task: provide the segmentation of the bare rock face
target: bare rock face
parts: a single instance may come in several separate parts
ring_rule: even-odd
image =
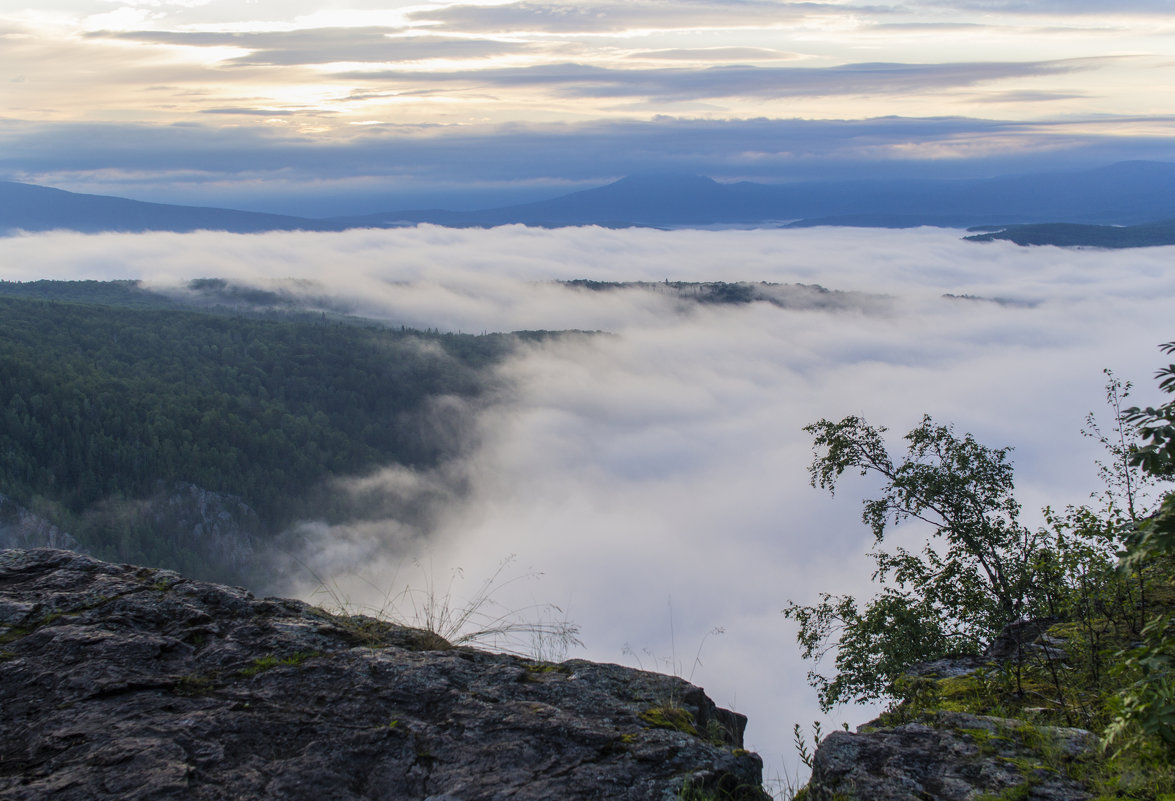
[[[474,801],[482,799],[672,799],[688,787],[713,791],[724,798],[761,800],[761,760],[741,748],[745,717],[716,708],[701,690],[677,678],[576,660],[554,665],[446,645],[427,633],[366,618],[334,616],[297,601],[255,598],[245,590],[185,579],[169,571],[113,565],[71,552],[43,549],[0,551],[0,799],[143,799],[252,799]]]
[[[920,720],[889,727],[862,727],[858,733],[835,732],[822,741],[815,754],[806,801],[860,800],[865,801],[974,801],[980,798],[1013,798],[1028,801],[1083,801],[1092,797],[1086,788],[1069,774],[1080,773],[1079,764],[1094,757],[1098,739],[1087,730],[1037,726],[1022,721],[939,711]]]

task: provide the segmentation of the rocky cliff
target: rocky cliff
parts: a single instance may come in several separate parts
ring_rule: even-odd
[[[186,579],[169,571],[108,564],[73,552],[41,549],[0,551],[0,799],[331,799],[429,799],[436,801],[491,799],[670,799],[682,796],[762,800],[760,758],[741,749],[745,717],[717,708],[702,690],[674,677],[575,660],[552,665],[464,648],[452,648],[423,631],[398,627],[369,618],[336,616],[294,600],[258,599],[244,590]]]

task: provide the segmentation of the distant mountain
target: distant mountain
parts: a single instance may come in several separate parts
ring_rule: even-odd
[[[1006,228],[1016,225],[1051,223],[1128,226],[1175,218],[1175,163],[1126,162],[1096,169],[1073,172],[1022,174],[972,180],[868,180],[812,182],[772,185],[747,182],[725,184],[697,175],[655,174],[630,176],[604,186],[536,202],[474,211],[408,210],[317,220],[230,210],[146,203],[119,198],[79,194],[23,184],[0,182],[0,230],[185,231],[204,229],[244,232],[279,230],[338,230],[363,227],[392,227],[425,223],[456,227],[487,227],[514,223],[550,227],[579,225],[676,227],[832,225],[897,228],[921,226]]]
[[[468,212],[431,210],[399,211],[333,220],[341,224],[379,226],[425,222],[454,226],[489,226],[513,223],[541,226],[602,225],[680,226],[789,224],[794,225],[847,225],[865,227],[911,227],[925,225],[952,227],[993,226],[1047,222],[1066,222],[1113,225],[1136,224],[1175,216],[1175,163],[1127,162],[1080,172],[1009,175],[990,179],[954,180],[862,180],[771,185],[746,182],[723,184],[702,176],[657,174],[627,177],[608,185],[539,202]]]
[[[1010,226],[997,231],[977,234],[965,238],[972,241],[1008,240],[1020,245],[1048,245],[1070,247],[1124,248],[1175,245],[1175,219],[1133,226],[1111,226],[1064,223],[1052,223]]]
[[[631,176],[601,187],[579,191],[552,199],[511,206],[466,212],[419,210],[387,212],[359,217],[335,218],[336,222],[379,226],[400,223],[430,222],[444,225],[487,226],[517,223],[540,226],[559,226],[592,224],[609,226],[698,225],[755,221],[763,219],[756,208],[747,206],[737,190],[706,177],[691,175],[657,174]]]
[[[0,182],[0,233],[22,230],[26,231],[69,230],[86,232],[119,231],[125,232],[214,230],[245,233],[279,230],[340,230],[341,226],[332,222],[219,208],[196,207],[151,203],[115,197],[74,193],[52,188],[13,182]]]

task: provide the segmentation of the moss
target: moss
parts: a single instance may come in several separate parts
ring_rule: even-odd
[[[242,676],[251,677],[279,666],[297,667],[308,659],[322,655],[318,652],[311,651],[309,652],[297,652],[287,657],[281,659],[271,654],[255,659],[251,665],[238,671]]]
[[[652,727],[670,729],[680,731],[695,736],[699,736],[692,714],[683,708],[672,706],[659,706],[647,709],[639,714],[640,719]]]
[[[78,613],[70,612],[55,611],[46,614],[32,621],[16,626],[10,625],[0,632],[0,644],[5,644],[22,638],[69,615]]]
[[[991,730],[984,728],[961,728],[956,730],[960,734],[964,735],[974,743],[978,747],[981,754],[990,754],[995,753],[996,749],[992,742],[997,736]]]
[[[520,678],[521,681],[528,682],[539,682],[543,677],[558,674],[569,675],[572,671],[567,667],[559,664],[547,663],[531,663],[523,665],[524,671]]]
[[[213,678],[208,675],[191,674],[180,677],[173,689],[176,694],[186,696],[193,696],[206,694],[212,690],[215,686]]]
[[[7,626],[4,630],[0,630],[0,644],[6,644],[18,640],[31,633],[32,629],[21,626]]]
[[[251,677],[275,667],[279,664],[279,660],[274,655],[269,655],[254,659],[251,666],[242,669],[238,672],[244,676]]]

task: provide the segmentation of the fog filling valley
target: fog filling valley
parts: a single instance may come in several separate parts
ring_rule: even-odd
[[[380,608],[406,584],[450,590],[458,607],[511,554],[502,578],[543,573],[504,584],[495,599],[507,610],[556,603],[581,629],[577,657],[681,673],[722,704],[750,716],[746,745],[763,755],[767,777],[798,770],[791,742],[792,723],[860,724],[873,715],[869,708],[843,708],[821,716],[789,623],[779,613],[788,600],[812,603],[819,592],[870,594],[872,535],[860,521],[861,502],[877,485],[847,474],[834,498],[809,486],[810,440],[803,425],[852,413],[888,427],[893,445],[927,413],[990,446],[1011,445],[1025,521],[1040,522],[1040,507],[1085,503],[1097,485],[1098,446],[1079,433],[1087,412],[1101,413],[1105,368],[1136,383],[1135,402],[1157,401],[1151,377],[1161,360],[1157,344],[1175,338],[1170,322],[1175,283],[1171,247],[1111,252],[964,242],[959,231],[844,229],[705,231],[504,228],[460,230],[427,227],[342,233],[29,235],[0,239],[0,277],[6,280],[139,278],[164,290],[198,277],[219,277],[260,286],[295,277],[308,295],[392,324],[472,333],[537,329],[599,331],[527,343],[500,368],[504,387],[491,405],[470,412],[471,451],[462,461],[419,476],[395,467],[345,483],[338,491],[419,501],[428,507],[426,532],[397,517],[334,527],[306,521],[305,569],[283,577],[284,592],[324,604],[320,581],[356,608]],[[607,281],[741,281],[816,285],[845,292],[831,305],[806,305],[817,293],[798,291],[790,308],[763,302],[735,305],[696,304],[651,287],[593,291],[559,285],[556,278]],[[911,523],[895,534],[914,544],[927,532]]]

